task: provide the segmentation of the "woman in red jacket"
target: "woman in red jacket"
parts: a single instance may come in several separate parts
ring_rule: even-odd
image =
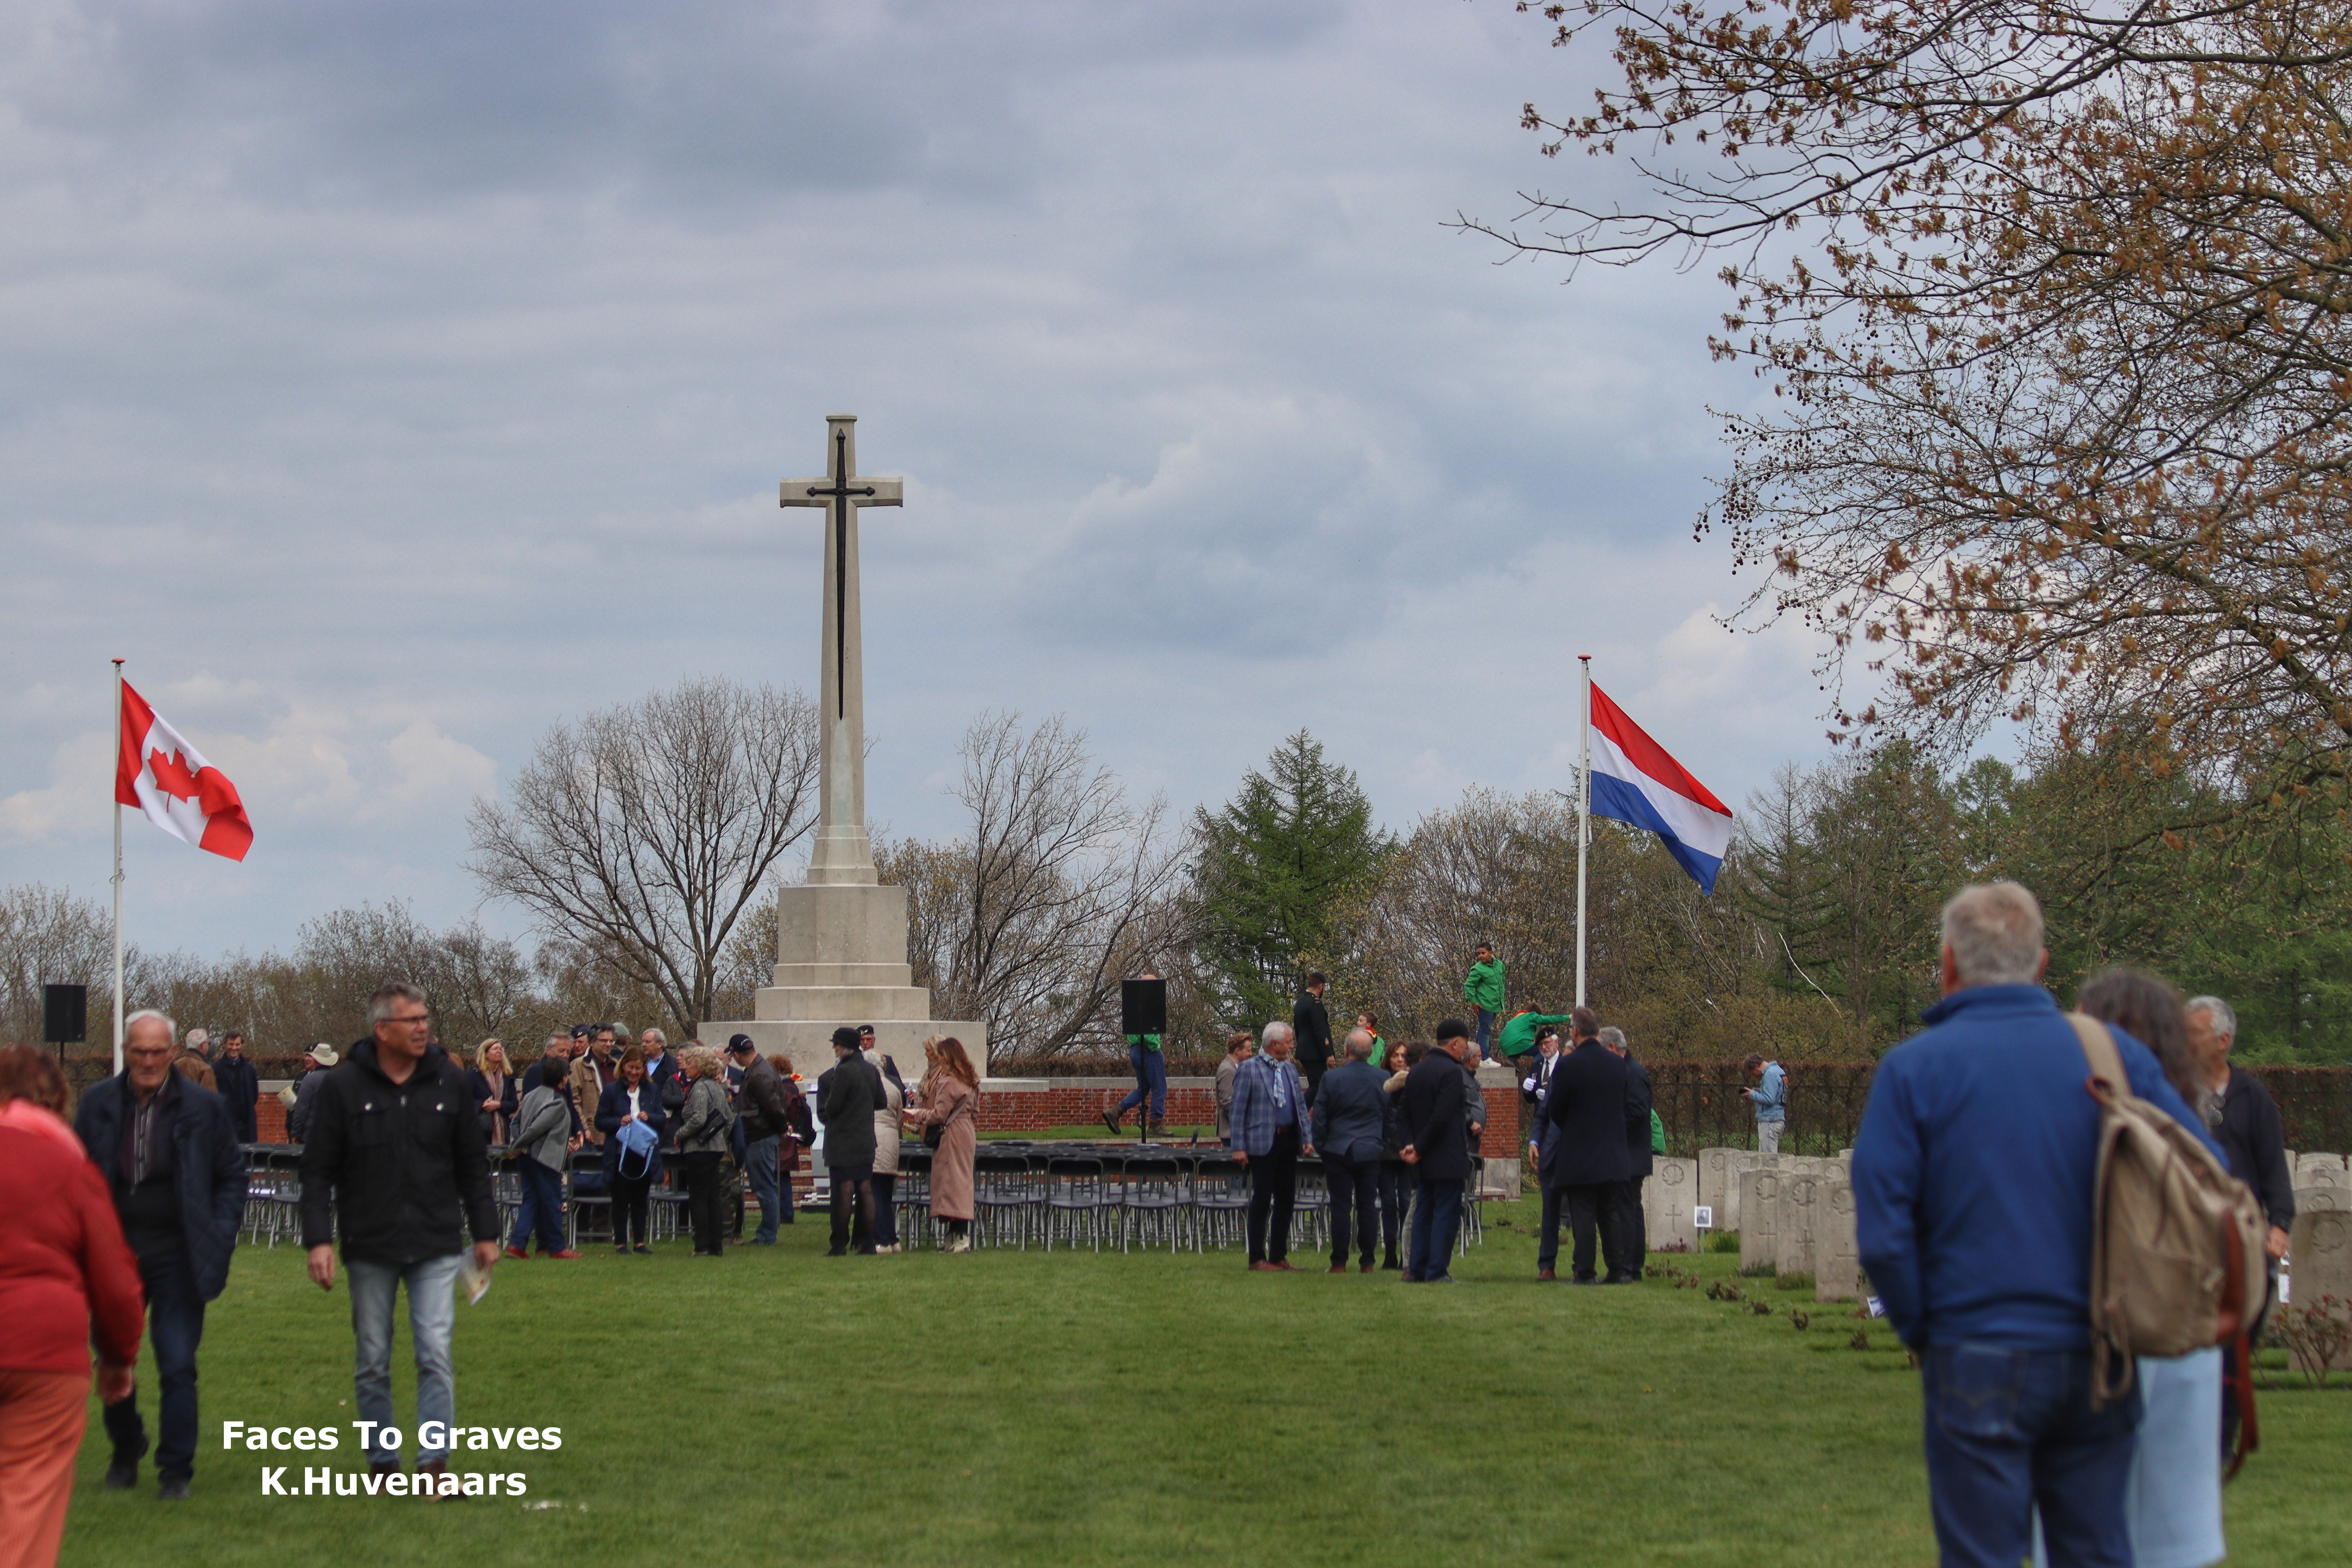
[[[0,1568],[49,1568],[56,1561],[86,1418],[91,1378],[89,1345],[99,1345],[101,1399],[128,1395],[143,1317],[140,1277],[102,1179],[63,1116],[66,1086],[55,1064],[32,1047],[0,1047],[0,1320],[11,1327],[0,1340]]]

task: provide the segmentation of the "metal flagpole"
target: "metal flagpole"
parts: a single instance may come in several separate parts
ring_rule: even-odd
[[[1580,656],[1580,779],[1578,828],[1575,1006],[1586,1005],[1587,856],[1591,789],[1590,761],[1590,655]]]
[[[115,1077],[122,1077],[122,797],[115,794]],[[122,660],[115,660],[115,769],[122,769]],[[1583,983],[1578,983],[1578,992],[1583,992]]]

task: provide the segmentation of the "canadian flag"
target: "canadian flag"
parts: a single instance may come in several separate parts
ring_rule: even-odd
[[[152,822],[174,837],[209,851],[240,862],[252,844],[253,833],[236,787],[152,709],[127,682],[121,688],[121,731],[116,797],[119,804],[139,806]]]

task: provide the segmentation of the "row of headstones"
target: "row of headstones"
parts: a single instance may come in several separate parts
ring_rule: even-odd
[[[1695,1251],[1699,1244],[1696,1210],[1710,1210],[1711,1229],[1740,1234],[1742,1268],[1766,1264],[1781,1275],[1805,1274],[1813,1278],[1819,1300],[1849,1300],[1862,1293],[1853,1203],[1847,1165],[1850,1152],[1835,1159],[1761,1154],[1750,1151],[1705,1149],[1696,1159],[1658,1159],[1643,1191],[1646,1236],[1653,1250]]]
[[[1769,1265],[1780,1275],[1811,1274],[1820,1300],[1853,1300],[1862,1292],[1850,1169],[1851,1150],[1834,1158],[1764,1155],[1752,1151],[1704,1148],[1696,1159],[1660,1159],[1643,1194],[1651,1245],[1660,1250],[1696,1250],[1696,1209],[1709,1208],[1714,1229],[1738,1233],[1742,1269]],[[2297,1216],[2289,1237],[2294,1300],[2309,1302],[2328,1295],[2352,1303],[2352,1168],[2342,1154],[2290,1152],[2287,1160],[2294,1179]]]

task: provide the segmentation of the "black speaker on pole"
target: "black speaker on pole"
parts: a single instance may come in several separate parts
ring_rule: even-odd
[[[59,1045],[82,1042],[86,1036],[87,1006],[87,987],[79,984],[44,984],[44,1042]]]
[[[1167,982],[1163,979],[1129,979],[1122,982],[1122,1035],[1165,1035],[1167,1026]]]

